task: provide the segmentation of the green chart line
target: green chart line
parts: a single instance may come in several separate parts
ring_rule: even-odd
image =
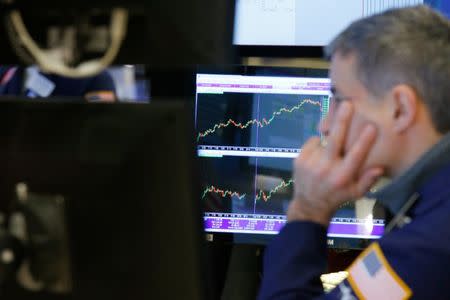
[[[277,193],[280,189],[285,188],[293,184],[294,183],[294,179],[290,179],[288,182],[283,181],[273,189],[269,191],[270,192],[266,194],[265,192],[261,190],[258,194],[255,199],[258,201],[258,200],[262,200],[266,202],[270,200],[273,195],[273,194]]]

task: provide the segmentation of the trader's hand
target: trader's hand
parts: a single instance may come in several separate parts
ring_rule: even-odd
[[[365,193],[382,173],[383,169],[377,167],[361,170],[376,138],[376,127],[371,124],[367,124],[349,150],[344,154],[344,147],[353,113],[352,103],[345,101],[340,104],[333,121],[326,145],[322,144],[319,137],[314,137],[308,140],[303,147],[301,153],[294,162],[294,176],[295,180],[294,197],[289,206],[287,214],[288,221],[300,220],[305,221],[312,221],[327,226],[338,207],[347,201],[356,199]]]

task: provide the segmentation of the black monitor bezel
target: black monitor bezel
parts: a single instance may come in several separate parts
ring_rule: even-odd
[[[240,58],[241,57],[259,57],[282,58],[312,58],[319,59],[324,58],[322,46],[294,46],[262,45],[242,45],[234,44],[234,47]]]

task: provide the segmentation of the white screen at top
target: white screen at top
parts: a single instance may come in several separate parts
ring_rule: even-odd
[[[236,7],[234,38],[234,45],[264,45],[287,46],[325,46],[329,41],[354,20],[380,12],[390,8],[410,6],[423,3],[423,0],[236,0]]]

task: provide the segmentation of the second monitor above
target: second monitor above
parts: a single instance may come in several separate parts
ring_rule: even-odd
[[[236,5],[234,31],[234,44],[238,46],[242,56],[267,56],[322,57],[321,47],[327,44],[341,31],[352,22],[360,18],[372,15],[388,9],[424,4],[431,6],[446,15],[450,17],[450,2],[439,0],[350,0],[346,1],[332,0],[319,0],[315,1],[303,0],[237,0]]]

